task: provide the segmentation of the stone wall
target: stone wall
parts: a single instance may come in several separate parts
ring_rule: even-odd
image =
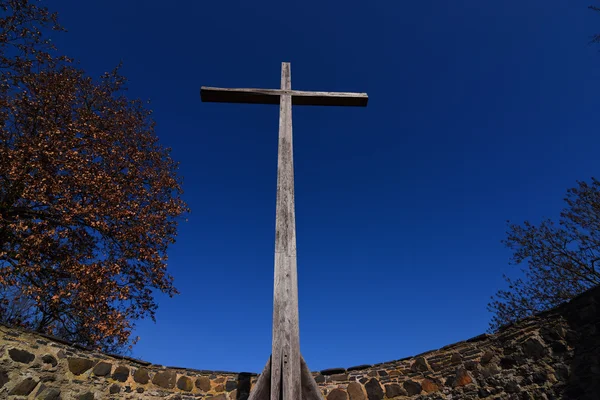
[[[440,399],[600,399],[600,287],[585,293],[559,308],[505,328],[493,335],[483,335],[416,356],[380,364],[324,370],[313,374],[327,400]],[[59,340],[13,328],[0,326],[0,399],[62,399],[66,400],[119,399],[179,399],[245,400],[257,378],[256,374],[197,370],[159,366],[133,359],[94,352]]]
[[[196,370],[156,365],[126,357],[112,356],[96,352],[52,338],[0,325],[0,399],[9,398],[84,400],[101,399],[161,399],[212,398],[216,400],[235,400],[246,397],[252,384],[257,378],[255,374]]]

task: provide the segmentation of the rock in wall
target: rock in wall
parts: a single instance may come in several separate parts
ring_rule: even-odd
[[[600,288],[594,288],[561,307],[506,327],[494,335],[483,335],[416,356],[380,364],[324,370],[313,374],[327,400],[438,399],[456,400],[461,399],[563,399],[600,400]],[[63,399],[67,400],[120,399],[178,399],[245,400],[257,378],[256,374],[197,370],[159,366],[133,359],[94,352],[57,339],[0,325],[0,399]]]

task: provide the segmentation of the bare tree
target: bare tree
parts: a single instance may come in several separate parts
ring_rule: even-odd
[[[590,182],[578,182],[578,186],[568,190],[565,201],[567,206],[561,213],[558,223],[548,219],[537,225],[525,221],[522,225],[510,224],[504,244],[513,251],[511,262],[522,266],[523,277],[514,279],[504,276],[509,285],[508,290],[499,290],[487,307],[494,315],[490,325],[491,329],[496,329],[502,325],[514,322],[536,313],[553,308],[592,287],[600,284],[600,182],[593,177]]]

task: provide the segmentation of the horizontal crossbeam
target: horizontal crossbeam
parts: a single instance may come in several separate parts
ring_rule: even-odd
[[[237,103],[266,104],[280,104],[280,96],[284,94],[292,95],[292,105],[331,106],[358,106],[362,107],[367,106],[368,100],[368,95],[364,93],[330,92],[301,91],[295,90],[265,89],[236,88],[238,89],[227,88],[201,87],[201,101],[206,102]]]

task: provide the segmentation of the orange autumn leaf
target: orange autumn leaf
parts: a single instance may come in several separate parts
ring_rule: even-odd
[[[175,240],[178,218],[188,210],[182,198],[181,178],[177,175],[178,165],[171,159],[169,150],[159,144],[149,110],[138,100],[130,100],[124,96],[124,78],[116,68],[94,81],[66,57],[58,56],[45,34],[48,29],[59,29],[55,15],[29,0],[0,0],[0,314],[5,322],[24,326],[108,351],[122,348],[129,343],[135,319],[153,317],[157,307],[152,294],[157,291],[172,295],[177,293],[166,267],[166,251]]]

